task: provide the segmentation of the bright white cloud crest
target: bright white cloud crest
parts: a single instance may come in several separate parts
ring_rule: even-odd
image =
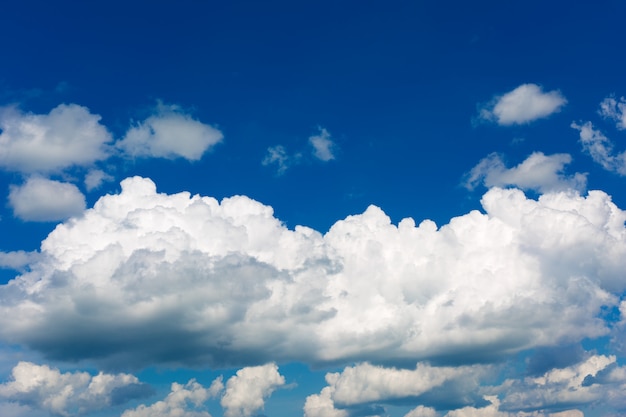
[[[57,172],[74,165],[87,166],[97,161],[105,159],[109,156],[109,144],[112,140],[111,135],[100,122],[101,116],[93,114],[85,107],[74,104],[62,104],[51,110],[49,114],[24,114],[15,108],[4,108],[0,113],[0,167],[8,170],[26,173],[46,172]]]
[[[567,102],[564,96],[558,91],[544,92],[541,87],[535,84],[523,84],[513,90],[501,96],[496,97],[493,103],[480,111],[480,117],[486,120],[494,121],[498,124],[502,126],[528,123],[538,119],[544,118],[560,110]]]
[[[285,384],[285,380],[283,376],[279,374],[276,364],[271,363],[261,366],[243,368],[227,381],[225,393],[221,400],[221,404],[225,410],[224,417],[247,417],[264,408],[264,399],[270,396],[276,388],[283,386]]]
[[[272,209],[241,195],[219,201],[208,197],[158,194],[151,180],[135,177],[122,181],[122,193],[103,197],[80,217],[58,226],[41,245],[41,257],[22,275],[0,288],[0,333],[4,341],[25,344],[54,359],[92,359],[103,365],[141,366],[163,362],[211,365],[263,364],[272,361],[301,361],[309,363],[356,361],[414,364],[421,359],[464,362],[492,360],[530,347],[577,341],[606,334],[609,330],[598,314],[603,306],[618,306],[616,294],[624,290],[623,272],[626,268],[626,214],[614,205],[605,193],[591,190],[586,198],[571,192],[549,193],[536,200],[527,199],[520,190],[492,189],[481,199],[486,215],[475,211],[454,219],[439,229],[428,219],[418,226],[409,218],[394,226],[380,209],[372,206],[363,213],[337,222],[325,236],[301,225],[290,231],[274,217]]]

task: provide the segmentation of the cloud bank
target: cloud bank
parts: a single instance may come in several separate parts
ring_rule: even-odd
[[[511,91],[503,95],[495,97],[491,103],[480,110],[479,117],[484,120],[491,121],[503,126],[529,123],[538,119],[545,118],[559,111],[567,102],[564,96],[557,90],[546,92],[538,85],[530,83],[531,84],[523,84]]]
[[[170,195],[157,193],[155,184],[148,179],[136,177],[123,180],[121,194],[105,196],[80,216],[60,225],[42,242],[41,253],[24,273],[0,288],[0,337],[5,341],[31,347],[48,358],[66,360],[89,359],[104,367],[139,367],[156,364],[175,364],[213,366],[251,366],[273,362],[299,361],[310,364],[344,364],[366,361],[374,365],[414,366],[417,361],[428,360],[439,365],[498,361],[525,349],[563,344],[606,335],[611,331],[600,312],[619,307],[619,295],[625,288],[622,271],[626,270],[626,213],[617,207],[605,193],[591,190],[586,197],[572,192],[547,193],[536,200],[528,199],[520,190],[492,188],[481,198],[485,213],[472,211],[439,228],[429,219],[417,224],[409,218],[394,226],[381,209],[371,206],[363,213],[337,222],[325,235],[301,225],[289,230],[274,216],[271,208],[241,195],[221,200],[182,193]]]

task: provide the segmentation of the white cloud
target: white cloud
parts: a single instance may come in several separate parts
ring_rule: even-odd
[[[586,174],[577,173],[572,176],[567,176],[563,173],[565,166],[571,163],[572,157],[568,154],[555,154],[547,156],[540,152],[534,152],[523,162],[512,168],[507,168],[502,159],[497,153],[493,153],[482,159],[468,174],[465,185],[468,189],[473,189],[480,183],[489,188],[493,187],[514,186],[527,190],[532,190],[542,193],[571,189],[581,191],[586,188]]]
[[[485,399],[491,403],[483,408],[478,408],[471,406],[464,407],[460,409],[453,410],[446,414],[445,417],[584,417],[584,414],[578,410],[568,410],[554,413],[537,411],[525,412],[524,411],[514,412],[500,411],[500,400],[495,396],[485,396]]]
[[[605,118],[613,120],[616,122],[616,127],[621,130],[626,129],[626,100],[623,96],[619,100],[614,97],[606,97],[600,104],[600,108],[599,113]]]
[[[9,200],[9,204],[13,211],[15,216],[26,221],[37,221],[41,222],[62,220],[82,213],[86,206],[85,197],[75,185],[38,177],[32,177],[27,179],[26,183],[20,186],[10,185]]]
[[[105,159],[109,156],[108,143],[113,139],[106,128],[99,123],[101,116],[90,113],[89,109],[75,104],[62,104],[51,110],[49,114],[25,114],[14,108],[5,108],[0,111],[0,168],[25,173],[37,173],[58,172],[72,166],[88,166],[96,161]]]
[[[390,368],[363,363],[352,367],[347,367],[340,373],[330,373],[326,375],[327,382],[332,386],[333,398],[334,403],[343,407],[369,403],[386,402],[393,399],[401,399],[417,397],[437,387],[441,386],[447,381],[460,378],[469,375],[477,376],[486,371],[478,366],[444,367],[434,367],[427,364],[419,363],[414,370]]]
[[[126,154],[133,157],[150,157],[171,159],[182,158],[192,161],[196,161],[202,158],[203,154],[222,140],[224,135],[218,129],[198,121],[183,113],[178,106],[168,106],[160,103],[155,114],[128,130],[124,138],[115,145]]]
[[[535,84],[523,84],[513,90],[501,96],[497,96],[491,103],[480,111],[480,117],[485,120],[494,121],[498,124],[503,126],[528,123],[538,119],[544,118],[560,110],[567,102],[564,96],[558,91],[543,92],[542,88]]]
[[[570,126],[580,132],[580,140],[583,146],[583,150],[589,154],[595,162],[599,164],[606,170],[617,173],[623,176],[626,175],[626,151],[619,153],[614,153],[613,144],[600,130],[594,128],[592,122],[587,122],[581,125],[574,122]]]
[[[342,372],[326,373],[327,386],[318,394],[309,396],[305,404],[305,413],[307,417],[327,414],[350,415],[356,411],[360,415],[366,410],[371,414],[385,412],[380,404],[392,404],[398,402],[418,404],[422,405],[407,415],[411,417],[437,415],[431,406],[436,405],[443,408],[455,408],[479,400],[474,392],[478,390],[478,380],[490,372],[490,367],[481,365],[450,367],[435,367],[425,363],[420,363],[412,370],[375,366],[368,363],[362,363],[354,366],[346,367]]]
[[[99,188],[102,183],[108,181],[112,181],[113,177],[101,170],[97,169],[93,169],[88,171],[88,172],[85,176],[84,182],[87,190],[92,191],[95,189]]]
[[[221,400],[221,404],[225,410],[224,417],[247,417],[264,408],[264,400],[270,396],[276,388],[282,387],[285,383],[285,379],[278,371],[278,367],[273,362],[262,366],[248,367],[239,370],[236,374],[227,381],[225,392]]]
[[[209,399],[218,396],[223,389],[223,385],[221,376],[213,381],[209,388],[205,388],[193,379],[184,384],[172,383],[171,387],[171,391],[165,399],[157,402],[149,406],[141,405],[134,409],[125,411],[121,417],[211,417],[209,413],[204,410],[204,403]]]
[[[16,270],[21,270],[28,265],[35,262],[38,256],[38,252],[28,252],[19,250],[21,251],[16,251],[4,252],[0,251],[0,268],[4,268]]]
[[[27,272],[0,288],[0,338],[32,348],[51,358],[66,360],[90,359],[103,366],[140,366],[165,362],[209,366],[263,364],[272,361],[301,361],[312,364],[360,362],[414,364],[421,360],[462,363],[495,360],[535,346],[548,346],[607,335],[610,329],[599,316],[602,309],[616,307],[626,286],[622,276],[626,266],[626,216],[603,191],[590,191],[586,197],[570,192],[548,193],[533,201],[518,190],[493,188],[481,198],[485,213],[472,211],[439,228],[429,219],[416,226],[412,219],[403,219],[396,227],[377,206],[337,222],[325,236],[301,225],[290,231],[274,216],[272,208],[240,195],[219,201],[189,194],[159,194],[151,180],[136,177],[123,180],[121,194],[104,196],[81,216],[60,225],[41,243],[41,257],[30,265]]]
[[[336,147],[335,143],[330,139],[331,135],[325,128],[320,128],[319,134],[309,137],[309,143],[313,146],[314,150],[314,156],[318,159],[322,161],[329,161],[335,159],[334,151]]]
[[[319,394],[314,394],[307,397],[304,406],[304,417],[349,417],[348,411],[335,408],[335,406],[332,398],[334,391],[334,386],[328,386],[323,388]]]
[[[299,161],[299,158],[290,156],[287,153],[285,149],[282,145],[268,147],[266,155],[262,162],[262,166],[267,166],[275,164],[277,168],[277,174],[280,175],[284,174],[289,167],[295,162]]]
[[[583,406],[598,404],[609,405],[618,409],[624,409],[626,405],[623,393],[626,388],[626,368],[617,365],[615,356],[593,355],[580,362],[564,368],[555,368],[538,377],[527,377],[522,380],[506,380],[500,388],[504,396],[500,408],[507,410],[522,410],[526,411]]]
[[[93,376],[85,372],[62,373],[57,369],[51,368],[45,365],[38,365],[28,362],[20,362],[13,368],[11,380],[0,385],[0,398],[13,402],[50,412],[57,415],[66,416],[81,414],[105,408],[117,403],[121,403],[146,394],[145,386],[133,375],[125,374],[100,374]]]

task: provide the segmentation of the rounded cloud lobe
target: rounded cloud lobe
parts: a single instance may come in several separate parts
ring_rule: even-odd
[[[0,114],[0,167],[7,170],[25,173],[36,173],[58,172],[72,166],[87,166],[109,157],[109,144],[112,140],[111,135],[100,122],[101,116],[93,114],[85,107],[74,104],[62,104],[51,110],[49,114],[24,114],[15,108],[4,108]]]
[[[12,380],[0,385],[0,398],[45,410],[55,415],[64,416],[83,414],[125,402],[131,399],[146,396],[151,390],[141,383],[135,376],[127,374],[107,374],[103,373],[93,376],[85,372],[68,373],[62,373],[57,369],[51,368],[45,365],[38,365],[28,362],[20,362],[12,370]]]
[[[75,185],[38,177],[31,177],[22,186],[10,186],[9,199],[9,204],[12,208],[15,216],[26,221],[54,221],[63,220],[82,213],[86,206],[85,197]]]
[[[105,196],[81,216],[58,226],[42,243],[41,254],[25,273],[0,288],[0,334],[4,340],[29,346],[56,360],[90,359],[108,367],[171,363],[193,365],[255,365],[296,360],[312,364],[335,364],[355,361],[406,366],[425,359],[441,364],[492,361],[531,347],[571,343],[608,334],[609,328],[599,315],[604,308],[617,308],[624,285],[622,276],[626,266],[626,214],[614,205],[607,194],[593,190],[585,198],[573,192],[548,193],[536,200],[527,199],[520,190],[491,189],[481,200],[486,214],[474,210],[439,228],[427,219],[417,226],[412,219],[403,219],[396,227],[377,206],[338,222],[324,235],[303,226],[289,230],[274,216],[271,208],[241,195],[219,201],[187,193],[159,194],[151,180],[136,177],[123,180],[121,194]]]
[[[182,158],[192,161],[198,161],[207,150],[223,140],[223,135],[218,129],[200,122],[181,112],[177,106],[167,106],[159,103],[156,114],[149,117],[142,122],[128,130],[124,138],[116,144],[126,155],[137,157],[151,157],[171,159]]]
[[[543,92],[542,88],[538,85],[534,84],[523,84],[513,90],[501,96],[496,97],[492,104],[480,110],[480,117],[485,120],[490,120],[504,126],[529,123],[535,120],[547,117],[552,114],[559,111],[567,102],[564,96],[558,91]]]

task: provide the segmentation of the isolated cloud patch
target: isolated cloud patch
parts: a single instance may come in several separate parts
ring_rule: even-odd
[[[320,128],[319,134],[309,137],[309,142],[314,149],[314,156],[318,159],[322,161],[329,161],[335,159],[335,154],[334,154],[336,146],[334,142],[330,139],[331,135],[326,129]]]
[[[91,359],[102,366],[141,366],[166,363],[209,366],[260,365],[270,362],[300,361],[311,364],[344,364],[364,361],[407,366],[426,359],[438,364],[494,361],[531,347],[564,344],[608,334],[609,328],[600,315],[603,308],[616,308],[625,285],[622,272],[626,269],[626,216],[604,192],[592,191],[584,197],[572,192],[547,193],[534,201],[517,189],[491,189],[481,198],[485,213],[472,211],[439,228],[429,219],[417,225],[411,218],[394,225],[380,208],[372,206],[362,213],[337,222],[325,235],[306,227],[286,228],[273,214],[272,208],[243,196],[218,200],[184,193],[170,195],[157,193],[153,181],[137,177],[123,180],[121,194],[105,196],[80,216],[58,226],[41,244],[41,254],[23,274],[0,288],[0,340],[29,346],[50,358],[65,360]]]
[[[168,106],[161,103],[157,107],[157,112],[128,130],[124,138],[115,145],[127,155],[134,157],[150,157],[171,159],[182,158],[192,161],[197,161],[209,150],[223,139],[223,133],[216,128],[196,120],[181,111],[180,107],[172,105]]]
[[[45,365],[38,365],[28,362],[20,362],[13,368],[11,380],[0,385],[0,398],[9,401],[47,411],[55,415],[68,416],[87,413],[144,396],[151,391],[134,376],[127,374],[112,374],[100,373],[94,376],[84,372],[62,373],[57,369],[51,368]]]
[[[19,186],[11,185],[8,200],[15,216],[26,221],[35,221],[42,222],[63,220],[82,213],[86,206],[85,197],[75,185],[68,183],[61,182],[38,177],[30,177],[24,185]]]
[[[262,161],[262,165],[265,166],[276,165],[276,173],[280,175],[284,174],[290,166],[294,164],[299,162],[301,155],[289,155],[286,150],[284,146],[278,145],[268,147],[266,155]]]
[[[277,175],[282,175],[292,166],[305,162],[304,151],[289,154],[283,145],[269,146],[262,162],[262,166],[275,166]],[[315,160],[326,162],[330,161],[336,158],[337,145],[331,139],[330,133],[324,128],[319,127],[319,133],[310,136],[308,142],[312,148],[312,154]]]
[[[481,109],[479,115],[482,119],[495,122],[500,125],[504,126],[529,123],[535,120],[547,117],[552,114],[559,111],[568,102],[565,98],[559,91],[555,90],[548,92],[544,92],[541,86],[534,84],[523,84],[513,90],[501,96],[496,96],[490,104]]]
[[[7,170],[25,173],[40,173],[57,172],[72,166],[87,166],[109,157],[109,143],[113,138],[104,126],[100,124],[101,116],[90,113],[88,108],[74,104],[61,104],[46,114],[23,113],[19,109],[11,107],[0,109],[0,167]]]
[[[604,118],[612,120],[616,122],[616,127],[621,130],[626,129],[626,99],[623,97],[617,99],[614,97],[606,97],[600,104],[600,108],[599,112]]]
[[[483,400],[474,394],[477,390],[479,378],[489,372],[489,366],[478,365],[453,367],[436,367],[423,363],[418,363],[414,369],[398,369],[372,365],[368,363],[363,363],[348,367],[341,372],[325,374],[328,387],[324,387],[320,393],[309,396],[304,404],[305,416],[310,417],[327,413],[339,415],[359,415],[363,408],[379,407],[382,411],[382,405],[400,402],[404,404],[419,404],[426,406],[413,411],[413,416],[433,414],[434,410],[433,405],[443,408],[459,408],[469,403],[474,404]],[[443,397],[446,403],[441,403]]]
[[[513,186],[526,190],[532,190],[542,193],[572,189],[580,191],[584,190],[586,186],[586,174],[577,173],[568,177],[564,173],[565,166],[572,162],[570,154],[555,154],[547,156],[541,152],[534,152],[526,160],[514,167],[508,169],[498,153],[493,153],[482,159],[466,176],[465,185],[470,190],[482,183],[486,188]]]

